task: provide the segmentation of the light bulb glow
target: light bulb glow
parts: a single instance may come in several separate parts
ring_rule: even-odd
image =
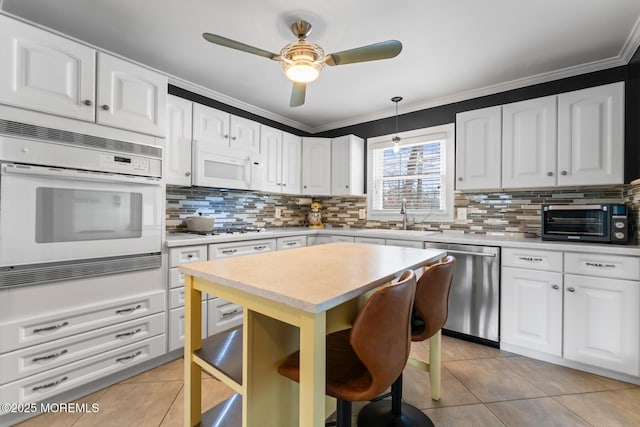
[[[319,70],[308,63],[305,63],[304,61],[290,66],[285,71],[287,78],[295,82],[306,83],[314,81],[318,78],[319,74]]]

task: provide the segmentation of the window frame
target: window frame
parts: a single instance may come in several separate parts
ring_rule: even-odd
[[[436,213],[425,210],[408,210],[407,216],[415,222],[454,222],[455,165],[455,123],[450,123],[409,131],[397,133],[400,138],[400,146],[413,144],[421,139],[426,142],[430,140],[445,139],[445,176],[442,184],[445,188],[445,211]],[[392,139],[396,133],[367,139],[367,179],[366,183],[367,193],[367,219],[383,221],[403,221],[399,209],[397,213],[385,212],[373,208],[373,150],[381,148],[391,147],[393,143]]]

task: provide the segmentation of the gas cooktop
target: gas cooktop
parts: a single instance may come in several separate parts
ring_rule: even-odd
[[[186,233],[207,236],[233,234],[258,233],[257,232],[265,231],[265,228],[252,227],[249,226],[245,227],[237,227],[217,228],[211,231],[205,232],[184,230],[182,231]]]

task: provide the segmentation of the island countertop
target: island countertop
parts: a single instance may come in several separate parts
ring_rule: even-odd
[[[415,269],[438,260],[445,255],[445,251],[434,249],[422,249],[394,247],[366,244],[336,243],[302,248],[291,251],[281,251],[257,254],[244,257],[232,257],[182,265],[178,268],[183,273],[287,305],[297,309],[311,313],[317,313],[328,310],[389,281],[395,277],[404,269]]]

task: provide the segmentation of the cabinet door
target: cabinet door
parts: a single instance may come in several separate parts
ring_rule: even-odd
[[[301,137],[284,132],[283,131],[282,136],[282,192],[290,194],[301,194],[302,186],[301,182],[302,176],[302,141]]]
[[[622,184],[624,179],[624,161],[623,157],[624,141],[624,82],[611,84],[558,95],[558,185],[585,185]]]
[[[95,118],[95,51],[75,42],[20,22],[6,16],[0,15],[0,99],[0,103],[7,104],[49,113],[93,122]]]
[[[165,133],[166,99],[168,82],[166,77],[155,72],[137,65],[103,53],[98,54],[97,123],[164,137]]]
[[[640,300],[640,282],[565,274],[565,308],[564,321],[565,327],[564,354],[565,358],[616,371],[638,376],[640,372],[640,318],[638,308]]]
[[[167,133],[165,141],[164,159],[165,161],[165,182],[168,184],[187,186],[191,186],[191,159],[192,151],[191,147],[192,139],[192,102],[172,95],[168,95],[167,104]]]
[[[352,135],[346,135],[332,140],[331,191],[331,195],[362,195],[364,188],[364,143],[362,139]]]
[[[225,150],[229,147],[229,120],[230,116],[228,113],[218,110],[194,102],[193,107],[193,139],[198,141],[210,151]]]
[[[461,190],[484,189],[496,189],[501,187],[501,106],[464,112],[456,115],[456,189]]]
[[[282,172],[283,167],[282,160],[282,132],[276,129],[265,126],[260,126],[260,151],[262,159],[262,191],[273,192],[278,193],[282,191],[282,183],[283,185]]]
[[[309,195],[329,195],[331,190],[331,140],[323,138],[303,138],[302,147],[302,194]]]
[[[562,348],[562,274],[558,273],[507,267],[503,267],[501,285],[501,342],[519,346],[554,355],[560,357]]]
[[[251,120],[231,115],[230,118],[230,148],[257,154],[260,152],[260,124]]]
[[[552,186],[556,186],[557,122],[557,96],[546,97],[504,105],[502,120],[503,129],[502,138],[502,188],[530,188]]]

